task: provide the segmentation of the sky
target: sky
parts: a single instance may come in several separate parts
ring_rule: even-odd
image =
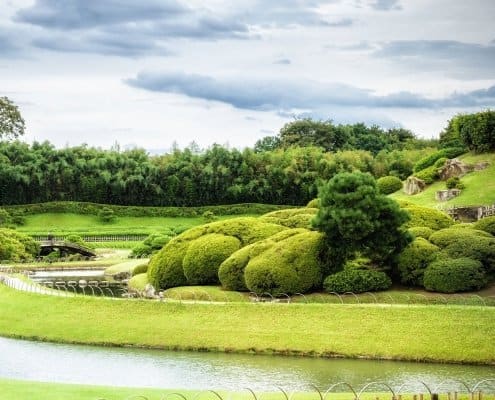
[[[242,0],[1,0],[0,5],[0,96],[7,96],[17,104],[26,122],[26,142],[49,140],[58,147],[84,144],[105,148],[118,144],[123,148],[136,146],[156,152],[168,150],[174,142],[183,148],[194,141],[203,149],[216,143],[239,148],[252,146],[259,138],[276,134],[285,123],[306,117],[343,123],[376,124],[384,128],[404,127],[425,138],[437,137],[450,118],[459,113],[475,112],[495,107],[495,0]]]

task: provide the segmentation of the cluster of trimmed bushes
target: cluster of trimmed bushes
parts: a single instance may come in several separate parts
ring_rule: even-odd
[[[446,161],[465,153],[466,149],[461,147],[454,147],[452,148],[448,148],[442,149],[419,160],[414,166],[414,176],[422,180],[427,184],[431,184],[435,181],[439,179],[439,170],[444,166]]]
[[[449,292],[476,290],[484,286],[495,274],[495,239],[490,233],[495,227],[495,217],[486,219],[475,224],[455,224],[452,219],[440,211],[406,203],[401,206],[410,214],[411,219],[406,225],[415,239],[401,252],[396,266],[385,266],[384,272],[365,258],[348,261],[343,270],[326,276],[320,256],[325,242],[322,233],[307,229],[316,212],[317,202],[313,201],[305,208],[282,210],[268,213],[258,218],[236,218],[207,224],[193,228],[173,238],[158,252],[153,256],[148,269],[148,279],[156,288],[165,289],[177,286],[219,284],[226,290],[251,291],[259,294],[268,293],[273,295],[303,293],[323,288],[327,291],[341,293],[385,290],[391,287],[393,279],[407,286],[422,287],[432,291]]]
[[[0,228],[0,261],[5,261],[18,262],[33,259],[39,252],[39,245],[30,237],[11,229],[5,228]]]
[[[170,241],[175,234],[176,236],[175,232],[170,229],[161,233],[155,233],[151,234],[141,243],[140,243],[133,248],[129,257],[132,258],[141,258],[148,257],[159,250]]]
[[[385,194],[386,195],[393,193],[401,189],[402,189],[402,182],[398,177],[394,176],[385,176],[378,179],[377,180],[377,185],[381,193]]]

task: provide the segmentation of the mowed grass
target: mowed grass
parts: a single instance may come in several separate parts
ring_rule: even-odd
[[[19,292],[0,285],[0,335],[50,341],[125,346],[140,346],[153,348],[297,355],[362,357],[392,359],[495,364],[495,308],[483,307],[416,305],[405,306],[397,305],[272,304],[221,303],[213,304],[104,299],[86,297],[62,298]]]
[[[34,234],[45,235],[49,232],[53,234],[67,234],[71,233],[92,235],[97,234],[119,235],[134,234],[147,234],[175,228],[189,228],[206,223],[203,217],[116,217],[115,221],[108,223],[102,222],[97,216],[66,213],[44,213],[42,214],[28,215],[25,217],[26,223],[17,229],[21,232],[34,235]],[[218,216],[219,220],[225,219],[234,217],[233,216]],[[247,215],[238,215],[236,217],[249,216]]]
[[[58,400],[93,400],[97,399],[114,400],[128,400],[132,399],[139,400],[161,400],[166,398],[179,399],[183,396],[188,400],[219,400],[215,393],[204,391],[198,391],[178,389],[160,389],[115,387],[49,383],[15,380],[0,379],[0,391],[2,400],[30,400],[35,399]],[[217,392],[224,400],[253,400],[253,395],[247,391],[241,392],[229,392],[221,391]],[[269,400],[285,400],[284,393],[279,392],[275,393],[255,393],[258,399]],[[383,400],[391,398],[390,393],[363,393],[359,398],[363,400],[374,400],[378,397]],[[331,393],[326,397],[330,400],[354,400],[354,393]],[[319,397],[316,392],[291,394],[291,398],[295,400],[313,400]],[[483,400],[495,400],[495,395],[483,394]],[[412,400],[413,395],[402,395],[402,400]],[[458,400],[467,400],[469,395],[459,395]],[[447,400],[447,394],[438,396],[440,400]]]
[[[401,190],[389,196],[396,200],[403,200],[423,206],[431,207],[444,206],[448,207],[452,206],[475,205],[489,205],[495,203],[495,153],[490,153],[478,154],[468,153],[458,158],[467,163],[472,164],[483,161],[488,161],[490,164],[487,169],[466,174],[461,180],[466,186],[458,197],[445,202],[439,202],[435,200],[435,194],[437,190],[446,190],[445,181],[439,181],[430,185],[421,193],[414,195],[407,195]]]

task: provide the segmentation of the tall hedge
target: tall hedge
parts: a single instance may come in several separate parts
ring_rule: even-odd
[[[290,237],[277,243],[249,261],[245,269],[245,280],[247,288],[251,291],[258,293],[269,293],[273,295],[303,293],[321,286],[322,280],[322,268],[319,257],[324,242],[322,233],[308,231]]]
[[[224,261],[233,253],[240,248],[241,242],[236,238],[232,236],[227,236],[220,234],[207,234],[191,242],[187,250],[183,260],[183,271],[189,285],[198,285],[215,284],[219,283],[218,272],[220,264]]]
[[[487,279],[483,270],[482,264],[478,261],[467,258],[461,258],[457,259],[447,259],[439,260],[429,265],[424,274],[424,285],[427,290],[446,293],[452,293],[465,291],[478,290],[484,287],[487,283]]]

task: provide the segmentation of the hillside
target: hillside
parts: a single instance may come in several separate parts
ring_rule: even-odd
[[[444,206],[485,205],[495,204],[495,153],[488,153],[478,154],[468,153],[458,158],[467,163],[474,163],[482,161],[486,161],[490,162],[490,166],[486,170],[472,172],[461,178],[466,187],[462,191],[460,196],[445,202],[440,202],[435,200],[435,195],[436,191],[446,189],[445,182],[438,181],[430,185],[421,193],[414,195],[408,195],[400,191],[391,194],[390,197],[396,200],[402,200],[424,206],[432,207],[436,208]]]

